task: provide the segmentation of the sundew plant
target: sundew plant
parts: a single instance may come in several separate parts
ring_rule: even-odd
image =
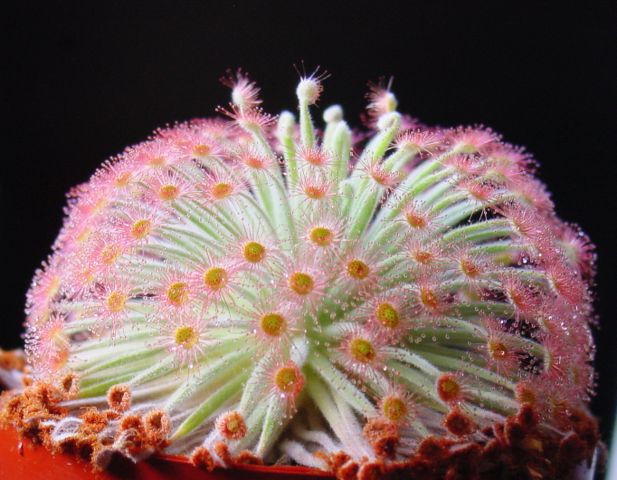
[[[385,84],[371,86],[364,130],[351,130],[338,104],[323,110],[323,127],[316,127],[310,112],[321,96],[324,73],[303,76],[297,87],[298,111],[273,117],[261,111],[258,87],[240,71],[224,79],[232,90],[232,101],[219,118],[195,120],[155,131],[152,137],[104,163],[89,181],[70,191],[65,222],[50,257],[36,274],[27,298],[26,366],[22,387],[4,394],[2,421],[55,450],[75,452],[104,469],[115,451],[136,461],[156,452],[184,455],[203,468],[230,467],[243,463],[298,464],[332,471],[340,478],[378,478],[400,474],[421,478],[497,478],[506,471],[524,478],[564,478],[574,465],[590,458],[597,440],[596,426],[586,407],[594,386],[591,295],[594,254],[586,235],[557,217],[545,187],[534,177],[535,163],[524,150],[503,142],[499,135],[484,127],[432,128],[398,112],[396,97]]]

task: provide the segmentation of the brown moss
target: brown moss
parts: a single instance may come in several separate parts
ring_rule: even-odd
[[[61,390],[54,386],[46,382],[39,382],[28,389],[24,391],[25,396],[34,403],[39,403],[41,407],[47,409],[51,414],[58,415],[66,413],[66,409],[59,406],[59,403],[64,400],[64,396]]]
[[[206,447],[201,446],[194,449],[189,458],[192,464],[196,467],[205,470],[209,472],[213,471],[216,465],[212,456]]]
[[[314,453],[315,457],[316,457],[324,461],[327,465],[330,471],[334,472],[337,470],[351,458],[347,453],[341,451],[334,453],[329,454],[322,451],[318,451]]]
[[[69,372],[62,377],[59,382],[59,386],[66,399],[71,399],[76,397],[78,393],[79,389],[79,377],[74,372]]]
[[[57,450],[61,453],[72,454],[77,454],[78,450],[78,442],[81,436],[77,435],[72,435],[63,438],[56,443]]]
[[[105,415],[97,409],[93,407],[89,407],[79,416],[83,421],[80,427],[80,433],[85,434],[96,434],[100,432],[107,426],[109,422]]]
[[[566,478],[573,468],[582,462],[590,460],[598,441],[597,422],[582,409],[564,408],[552,412],[559,427],[568,432],[565,436],[560,436],[543,425],[535,408],[530,404],[523,404],[517,413],[484,429],[470,441],[468,435],[472,430],[467,423],[468,418],[455,405],[444,421],[451,433],[466,433],[455,438],[432,436],[422,440],[413,454],[406,459],[396,461],[395,455],[399,440],[399,431],[396,425],[382,418],[371,419],[364,425],[363,434],[381,458],[376,461],[367,459],[354,460],[344,451],[328,454],[319,451],[315,453],[339,479],[371,480],[378,478],[412,478],[416,480],[450,480],[484,478],[551,480]],[[87,409],[79,415],[83,421],[77,433],[54,443],[50,434],[54,422],[63,418],[68,412],[58,404],[66,397],[65,388],[44,382],[37,382],[21,392],[5,392],[0,395],[0,425],[15,427],[20,434],[54,451],[72,453],[91,462],[95,468],[105,468],[114,451],[110,443],[119,441],[121,450],[133,455],[165,447],[171,426],[169,418],[163,411],[154,410],[143,416],[132,414],[122,415],[120,409],[129,402],[128,389],[115,389],[109,410]],[[227,466],[246,464],[262,464],[263,460],[247,450],[232,457],[227,444],[220,442],[214,446],[214,451]],[[211,471],[216,465],[211,453],[205,447],[199,447],[190,455],[193,465]],[[98,438],[111,420],[120,420],[115,438]]]
[[[437,462],[428,460],[424,458],[413,457],[404,462],[395,462],[387,464],[386,469],[386,476],[382,478],[395,479],[408,479],[412,478],[415,480],[441,480],[440,473]]]
[[[482,451],[481,447],[476,443],[464,443],[466,444],[458,445],[451,450],[448,460],[450,465],[445,478],[458,479],[473,479],[478,478],[479,472],[479,461]]]
[[[343,451],[329,456],[317,455],[326,461],[338,478],[367,478],[430,480],[508,479],[559,480],[567,477],[574,467],[591,458],[595,444],[590,448],[588,441],[574,429],[586,433],[592,442],[595,438],[595,422],[586,412],[571,410],[567,420],[572,432],[564,437],[559,436],[539,423],[539,416],[531,405],[523,405],[517,413],[507,418],[504,424],[498,423],[482,430],[483,434],[470,441],[468,436],[461,436],[455,439],[433,436],[424,439],[410,457],[403,461],[392,461],[376,464],[367,460],[354,463]],[[373,443],[391,429],[383,420],[368,421],[364,433],[365,437]]]
[[[63,399],[62,393],[55,387],[45,382],[40,382],[17,393],[3,394],[1,420],[4,425],[16,428],[21,435],[30,439],[35,443],[44,445],[51,449],[52,445],[50,434],[53,427],[49,421],[61,419],[68,412],[57,404]]]
[[[247,450],[242,450],[238,455],[234,457],[234,463],[240,465],[244,464],[249,465],[264,465],[263,459],[262,459],[251,452]]]
[[[537,411],[533,405],[528,403],[523,403],[520,408],[516,415],[518,423],[522,426],[527,430],[531,429],[536,427],[539,421],[539,416]]]
[[[230,452],[227,444],[223,442],[217,442],[214,446],[214,450],[217,455],[223,462],[223,463],[229,467],[232,467],[235,463],[233,458]]]
[[[384,464],[382,461],[364,462],[360,467],[357,476],[358,480],[379,480],[383,478],[384,474]]]
[[[123,417],[120,422],[119,427],[121,431],[131,429],[141,431],[143,432],[144,429],[141,416],[134,414],[128,414]]]
[[[397,433],[396,435],[384,435],[378,438],[373,442],[371,444],[377,457],[382,458],[394,458],[397,448],[400,442],[400,438]]]
[[[561,427],[564,431],[572,430],[577,433],[585,445],[586,455],[588,458],[599,441],[599,434],[597,421],[583,410],[569,407],[559,412],[558,422]]]
[[[560,474],[564,475],[574,467],[586,459],[587,446],[584,440],[575,432],[571,432],[560,441],[557,456],[557,462]]]
[[[509,417],[505,422],[503,430],[506,443],[510,446],[515,447],[519,446],[528,431],[521,425],[516,417]]]
[[[469,435],[476,430],[476,426],[472,419],[458,408],[456,406],[448,413],[444,419],[444,425],[449,432],[457,436],[464,436]]]
[[[142,419],[139,415],[134,414],[130,414],[123,417],[120,422],[117,437],[121,439],[121,448],[130,454],[135,456],[143,452],[148,445],[148,441]]]
[[[21,395],[15,393],[10,391],[5,391],[0,394],[0,406],[1,410],[0,417],[0,426],[5,427],[18,423],[21,419],[22,414],[21,403]]]
[[[143,417],[143,425],[148,443],[158,449],[163,448],[169,444],[168,437],[171,430],[171,421],[168,415],[163,410],[152,410]]]
[[[131,394],[129,386],[125,385],[114,385],[108,390],[107,395],[107,399],[109,406],[111,409],[119,412],[123,412],[129,409],[131,404]]]
[[[359,467],[358,463],[351,460],[349,460],[337,469],[335,473],[337,480],[357,480]]]
[[[81,458],[89,462],[92,458],[92,455],[98,445],[98,441],[96,435],[83,435],[78,438],[76,445],[76,454]]]
[[[23,371],[26,366],[25,358],[22,351],[19,350],[7,351],[0,349],[0,369],[8,370],[12,370]]]
[[[426,438],[419,444],[416,455],[420,457],[424,457],[426,459],[432,459],[439,460],[446,457],[449,449],[455,442],[449,439],[431,436]]]
[[[363,429],[363,435],[368,440],[377,456],[383,458],[394,458],[394,456],[400,440],[399,430],[397,425],[391,422],[381,418],[373,418],[367,422]]]
[[[111,461],[113,456],[116,454],[116,450],[108,446],[98,443],[95,447],[91,455],[91,463],[95,472],[105,470],[109,465]]]
[[[119,412],[114,410],[108,409],[102,412],[102,413],[108,421],[118,420],[121,416],[122,414]]]

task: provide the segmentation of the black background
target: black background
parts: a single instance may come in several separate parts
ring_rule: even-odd
[[[227,103],[229,92],[216,81],[229,68],[244,67],[261,86],[266,108],[272,113],[294,107],[295,63],[304,62],[309,70],[320,64],[332,73],[320,104],[342,103],[348,119],[357,125],[367,81],[392,74],[401,109],[431,124],[451,125],[480,123],[491,126],[512,143],[526,145],[541,163],[540,175],[553,193],[560,217],[578,222],[597,244],[599,259],[597,306],[602,326],[597,330],[599,386],[592,408],[602,419],[604,438],[608,438],[615,405],[617,382],[617,319],[615,315],[617,190],[616,145],[617,16],[614,2],[514,2],[499,6],[458,2],[305,2],[137,2],[46,5],[24,3],[18,12],[3,13],[11,31],[5,45],[3,76],[10,81],[2,95],[8,124],[0,155],[2,226],[2,309],[0,345],[6,348],[19,346],[25,293],[34,269],[44,259],[61,223],[65,191],[87,178],[104,159],[145,138],[154,128],[170,122],[213,114],[214,106]]]

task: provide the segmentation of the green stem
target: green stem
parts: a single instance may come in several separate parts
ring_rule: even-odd
[[[221,387],[208,397],[197,407],[193,411],[183,422],[173,434],[171,440],[172,442],[186,435],[203,423],[224,404],[228,402],[236,396],[242,390],[242,385],[248,377],[248,372],[244,372],[225,385]]]
[[[347,376],[339,370],[327,359],[320,355],[315,355],[310,358],[309,364],[332,388],[340,393],[350,405],[360,413],[368,417],[375,415],[375,408],[372,403],[368,400],[364,394],[352,384]]]
[[[303,146],[307,148],[313,147],[315,140],[315,135],[314,128],[309,108],[309,105],[307,101],[299,101],[300,123],[300,127],[301,141]]]
[[[168,399],[164,407],[166,411],[171,411],[190,398],[209,388],[213,383],[219,379],[223,380],[242,373],[244,369],[248,367],[251,351],[249,350],[234,350],[203,367],[201,371],[195,374],[195,377],[174,392]]]

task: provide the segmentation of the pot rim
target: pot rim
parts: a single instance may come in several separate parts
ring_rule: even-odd
[[[0,478],[45,478],[49,480],[118,480],[124,478],[144,480],[174,480],[180,478],[184,480],[236,480],[249,478],[253,480],[300,480],[306,478],[334,478],[330,473],[310,467],[282,465],[275,466],[261,465],[239,465],[229,469],[216,468],[211,473],[195,467],[187,457],[177,455],[157,454],[136,463],[117,457],[111,464],[109,469],[102,472],[94,472],[91,463],[74,455],[62,453],[53,454],[47,449],[26,438],[20,438],[18,432],[12,428],[0,427]]]
[[[181,478],[183,480],[236,480],[249,478],[253,480],[297,480],[315,478],[335,479],[332,473],[310,467],[283,465],[238,465],[230,469],[216,468],[211,472],[196,468],[187,457],[167,454],[156,454],[144,460],[134,463],[129,460],[117,458],[107,471],[94,472],[90,463],[74,455],[61,453],[53,454],[44,447],[26,438],[20,438],[18,432],[12,428],[0,427],[0,478],[45,478],[49,480],[118,480],[124,478],[140,480],[173,480]],[[580,480],[592,480],[597,469],[600,448],[596,448],[590,463],[584,462],[577,467],[568,478]]]
[[[319,477],[332,478],[332,474],[328,472],[314,468],[294,465],[262,465],[240,464],[234,466],[234,470],[253,472],[259,472],[270,473],[272,472],[305,475],[309,475]],[[193,466],[188,457],[179,455],[161,454],[157,453],[152,456],[152,458],[164,461],[174,462]]]

